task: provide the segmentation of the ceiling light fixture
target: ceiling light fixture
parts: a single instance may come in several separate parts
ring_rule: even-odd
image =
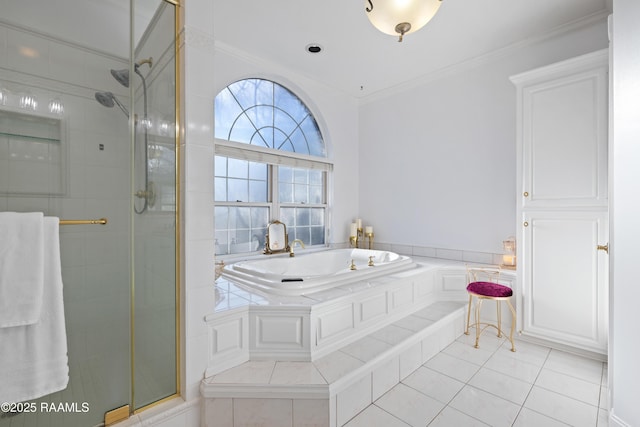
[[[443,0],[375,0],[375,8],[372,0],[365,0],[365,9],[368,17],[371,22],[377,29],[386,34],[393,35],[399,34],[399,38],[398,42],[402,42],[404,35],[410,33],[417,31],[429,22],[437,12]]]

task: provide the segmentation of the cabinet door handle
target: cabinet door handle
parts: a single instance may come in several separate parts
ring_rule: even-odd
[[[528,227],[529,225],[530,224],[526,221],[523,223],[524,227]]]
[[[529,194],[526,190],[523,194],[524,197],[528,197],[529,195]]]
[[[597,250],[601,250],[608,254],[609,246],[608,248],[608,243],[604,245],[597,245]]]

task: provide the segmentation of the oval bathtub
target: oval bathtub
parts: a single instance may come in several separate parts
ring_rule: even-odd
[[[356,249],[336,249],[310,253],[297,253],[295,257],[272,255],[262,259],[242,261],[225,266],[222,276],[230,280],[270,293],[282,295],[303,295],[362,280],[366,280],[415,267],[411,258],[387,251]],[[349,269],[353,260],[357,270]],[[371,256],[374,266],[367,266]]]

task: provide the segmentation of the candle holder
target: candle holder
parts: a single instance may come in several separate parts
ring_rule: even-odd
[[[360,242],[363,238],[362,219],[358,218],[350,226],[350,235],[349,239],[351,247],[359,248]]]
[[[356,235],[352,235],[349,237],[350,245],[351,246],[356,248],[360,248],[360,244],[364,239],[363,234],[364,236],[363,230],[362,228],[358,228],[357,230],[356,228]]]
[[[369,232],[365,234],[368,239],[368,248],[369,250],[373,249],[374,232]]]
[[[515,237],[510,236],[510,237],[503,241],[503,247],[504,253],[502,257],[503,261],[502,264],[502,268],[509,269],[516,269],[516,256],[515,254],[516,250],[516,246]]]

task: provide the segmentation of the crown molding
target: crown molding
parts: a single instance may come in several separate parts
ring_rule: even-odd
[[[610,14],[609,10],[604,9],[595,13],[567,23],[553,29],[545,33],[530,37],[484,54],[439,69],[412,80],[389,87],[358,99],[359,105],[364,105],[384,99],[405,91],[408,91],[440,79],[451,76],[452,74],[461,73],[512,55],[522,49],[571,32],[594,25],[602,21],[606,22]]]
[[[183,42],[185,46],[192,47],[205,52],[213,54],[215,51],[215,41],[214,36],[206,32],[195,27],[187,26],[185,25],[182,30]]]

